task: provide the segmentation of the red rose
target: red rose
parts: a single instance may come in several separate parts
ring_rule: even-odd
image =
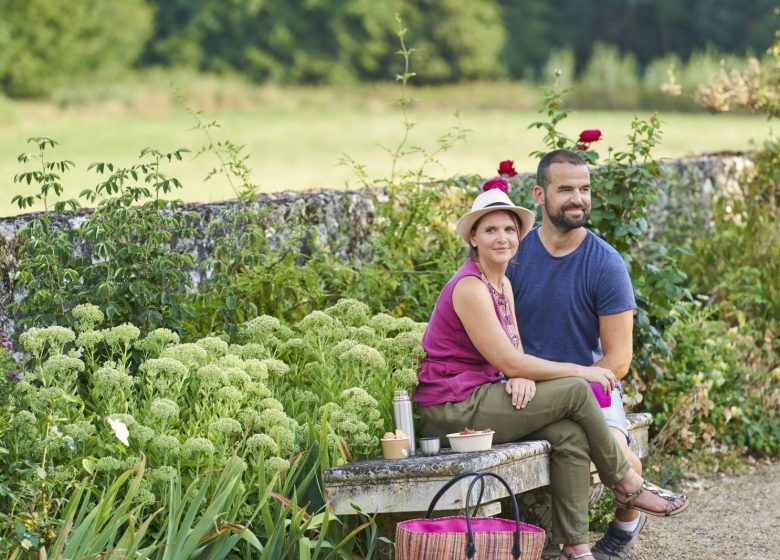
[[[514,162],[511,160],[506,160],[500,162],[498,170],[498,174],[502,176],[512,177],[518,174],[513,165]]]
[[[501,177],[497,177],[486,182],[483,186],[483,191],[487,191],[493,189],[498,189],[506,193],[507,193],[509,189],[509,185],[507,181]]]
[[[584,143],[589,143],[593,142],[598,141],[602,138],[602,134],[600,130],[596,129],[588,129],[581,132],[579,136],[579,142]]]

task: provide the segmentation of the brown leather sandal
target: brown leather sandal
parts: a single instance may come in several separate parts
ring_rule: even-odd
[[[631,493],[625,493],[619,490],[613,489],[613,492],[622,494],[626,497],[624,501],[619,500],[616,496],[613,499],[616,506],[622,509],[634,509],[654,516],[665,517],[676,515],[683,512],[689,506],[689,500],[685,494],[674,494],[647,481],[644,479],[639,489]],[[665,512],[659,512],[646,509],[646,508],[634,505],[634,500],[646,491],[652,493],[668,501]],[[674,507],[673,502],[678,499],[684,500],[682,505]]]

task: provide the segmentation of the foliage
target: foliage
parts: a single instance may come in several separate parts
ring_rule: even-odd
[[[611,110],[628,109],[639,106],[641,93],[639,85],[636,59],[631,53],[621,55],[617,48],[603,43],[595,43],[592,53],[578,83],[576,100],[577,104],[587,104],[592,105],[596,103],[602,108]]]
[[[1,0],[0,11],[3,15],[0,21],[0,89],[10,96],[25,97],[47,97],[57,88],[83,77],[94,79],[115,76],[132,65],[152,31],[153,7],[143,0]]]
[[[767,336],[770,341],[780,335],[780,288],[777,281],[780,264],[780,140],[773,138],[766,142],[762,151],[754,157],[755,167],[746,171],[743,177],[731,188],[714,193],[709,221],[699,231],[689,231],[690,254],[682,259],[682,265],[691,277],[694,290],[708,295],[719,304],[719,315],[733,325],[749,322],[753,330],[751,334],[760,340]]]
[[[20,371],[21,367],[13,356],[13,343],[6,334],[2,334],[2,349],[0,349],[0,442],[10,427],[13,409],[11,395],[15,383],[22,379]],[[0,457],[8,451],[0,445]],[[0,496],[6,490],[0,481]]]
[[[410,134],[414,126],[408,111],[413,100],[409,96],[408,83],[417,74],[411,71],[410,62],[415,49],[407,48],[405,41],[406,29],[398,18],[398,31],[401,47],[398,54],[404,59],[404,70],[395,77],[403,90],[398,102],[402,112],[404,136],[395,148],[385,148],[391,159],[390,175],[386,178],[370,181],[362,167],[346,154],[341,162],[352,167],[369,194],[374,197],[377,208],[377,232],[371,239],[372,251],[367,262],[355,270],[346,290],[346,295],[419,320],[427,319],[440,290],[452,272],[453,265],[463,258],[464,249],[451,224],[456,214],[453,210],[464,204],[464,193],[458,181],[452,180],[440,185],[428,173],[428,167],[438,164],[437,157],[465,138],[467,131],[457,124],[437,139],[437,147],[433,151],[411,144]],[[406,167],[414,157],[418,164]]]
[[[189,542],[213,521],[208,508],[231,512],[221,518],[233,541],[211,545],[227,552],[234,546],[254,546],[252,537],[234,524],[251,528],[269,558],[297,557],[302,546],[325,547],[340,555],[359,545],[347,532],[369,530],[372,522],[349,528],[325,510],[317,479],[321,471],[350,457],[363,458],[378,453],[378,437],[390,427],[391,399],[394,387],[413,388],[423,325],[383,314],[371,315],[366,305],[354,300],[343,300],[323,311],[316,310],[291,327],[268,315],[243,323],[232,341],[225,333],[182,344],[171,330],[158,329],[141,338],[137,327],[127,324],[101,328],[102,310],[85,304],[74,309],[80,331],[54,325],[26,330],[19,338],[20,347],[32,358],[21,380],[10,384],[9,430],[0,433],[0,531],[5,553],[23,548],[25,539],[35,548],[52,545],[74,518],[74,536],[80,524],[100,529],[101,541],[84,541],[82,546],[108,550],[125,542],[123,524],[137,518],[153,542]],[[141,457],[145,457],[135,488],[117,505],[112,493],[121,485],[122,472],[138,465]],[[103,516],[89,517],[94,494],[108,488]],[[222,501],[200,501],[212,490]],[[239,479],[229,473],[235,463],[242,465]],[[195,514],[201,516],[193,533],[188,532]],[[130,358],[134,351],[143,357],[138,366]],[[365,546],[373,546],[369,532]],[[201,507],[192,505],[195,494]]]
[[[627,266],[634,288],[637,305],[635,316],[633,373],[635,378],[656,378],[662,375],[661,364],[668,349],[663,337],[664,330],[671,322],[669,314],[681,299],[690,295],[684,285],[686,276],[674,260],[677,251],[658,242],[650,243],[646,240],[649,229],[648,211],[657,200],[657,184],[663,172],[662,164],[652,156],[653,148],[661,141],[660,121],[656,115],[644,120],[634,117],[628,139],[628,148],[624,151],[608,148],[608,157],[602,163],[592,144],[585,145],[560,132],[560,123],[567,118],[569,111],[563,107],[562,93],[555,88],[546,93],[543,108],[539,111],[546,114],[548,120],[532,123],[529,127],[545,129],[545,144],[549,150],[564,148],[579,150],[591,167],[591,181],[593,185],[592,206],[588,227],[618,250]],[[537,152],[533,155],[541,156],[543,152]]]
[[[209,273],[208,282],[189,299],[188,304],[193,313],[187,325],[189,332],[206,334],[221,329],[235,335],[236,325],[261,313],[290,320],[298,320],[312,310],[334,303],[338,298],[327,292],[325,285],[334,283],[327,280],[339,277],[339,271],[348,268],[337,261],[314,227],[303,225],[305,220],[302,216],[293,224],[285,224],[285,218],[272,213],[271,207],[260,207],[255,200],[259,187],[250,180],[251,172],[243,146],[227,141],[215,141],[212,132],[220,126],[216,121],[204,123],[200,113],[189,111],[196,120],[195,128],[204,134],[206,142],[196,153],[197,157],[212,155],[218,162],[208,173],[206,180],[225,180],[237,196],[241,205],[240,209],[226,209],[209,221],[208,230],[214,244],[210,257],[201,264]]]
[[[762,51],[770,41],[777,21],[772,0],[760,0],[745,6],[733,0],[695,0],[682,6],[674,0],[640,3],[552,0],[496,0],[466,3],[443,0],[420,2],[397,0],[378,4],[356,0],[331,0],[316,3],[271,1],[258,4],[244,0],[232,3],[230,8],[212,0],[196,3],[180,1],[158,2],[155,36],[147,46],[146,64],[188,64],[222,71],[226,69],[245,73],[257,80],[311,83],[355,78],[373,80],[382,79],[393,49],[393,36],[389,31],[394,13],[400,13],[427,59],[420,64],[425,80],[434,82],[493,77],[506,73],[514,79],[535,80],[554,49],[568,48],[575,54],[578,69],[584,68],[597,43],[609,44],[623,53],[631,52],[641,65],[673,52],[685,60],[694,52],[713,45],[724,51],[739,53]]]
[[[236,324],[259,313],[297,321],[311,311],[332,305],[341,297],[355,298],[376,309],[406,316],[418,321],[426,320],[442,286],[451,273],[453,264],[463,257],[463,247],[451,228],[454,211],[463,202],[463,190],[453,181],[446,185],[431,187],[435,182],[427,171],[442,153],[464,137],[466,131],[456,126],[439,138],[433,151],[411,144],[410,134],[414,126],[409,117],[410,96],[406,85],[414,75],[409,66],[413,50],[404,44],[405,28],[399,27],[404,70],[397,78],[402,88],[400,104],[403,117],[404,136],[397,147],[385,148],[391,159],[390,175],[385,179],[371,180],[356,160],[344,155],[343,162],[354,170],[376,207],[375,230],[369,239],[370,248],[353,262],[345,262],[337,258],[317,229],[305,224],[305,214],[294,209],[296,220],[289,220],[258,207],[247,198],[239,211],[224,212],[208,225],[215,244],[212,258],[203,264],[211,271],[209,282],[198,291],[193,302],[197,322],[190,323],[191,328],[202,334],[221,327],[232,333]],[[229,176],[232,158],[228,155],[221,165],[220,172]],[[346,222],[338,234],[350,236]]]
[[[584,77],[581,97],[585,105],[601,107],[621,106],[644,97],[647,108],[692,108],[689,99],[658,96],[657,81],[648,80],[650,99],[639,85],[632,59],[640,72],[657,60],[687,60],[690,71],[706,67],[694,62],[698,53],[711,48],[741,56],[765,50],[779,21],[773,0],[755,0],[745,5],[735,0],[709,0],[637,2],[580,0],[483,0],[479,2],[394,0],[376,3],[364,0],[271,0],[197,1],[176,0],[44,1],[1,0],[0,11],[0,90],[11,96],[46,98],[65,88],[101,80],[112,80],[132,68],[183,67],[221,74],[239,74],[255,82],[297,84],[329,84],[384,80],[387,68],[393,65],[394,37],[391,31],[394,13],[403,17],[423,54],[421,83],[447,83],[502,78],[537,82],[550,64],[550,53],[561,48],[572,54],[573,69]],[[631,87],[616,90],[616,82]],[[651,74],[659,76],[658,62]],[[598,75],[610,78],[599,84]]]
[[[780,140],[771,136],[753,158],[755,166],[746,168],[736,183],[713,194],[695,228],[677,218],[667,235],[691,246],[690,254],[680,261],[691,278],[693,289],[708,296],[712,306],[708,319],[722,321],[723,329],[736,330],[753,343],[740,350],[746,356],[733,365],[740,374],[738,383],[750,389],[753,402],[736,402],[731,410],[740,414],[735,423],[743,425],[743,431],[730,438],[739,446],[765,453],[777,450],[776,440],[778,404],[771,400],[777,392],[769,384],[777,375],[777,349],[780,344],[780,293],[777,280],[780,257],[780,224],[778,206],[780,199]],[[776,43],[769,50],[770,58],[762,63],[756,60],[750,61],[746,69],[722,73],[712,81],[700,87],[697,100],[707,108],[724,111],[742,107],[765,114],[771,119],[780,115],[778,88],[780,80],[780,32],[776,32]],[[767,400],[763,414],[758,413],[755,403],[761,390]],[[769,438],[759,430],[766,430],[765,424],[774,430]],[[720,400],[710,397],[716,410],[720,409]],[[750,370],[756,364],[765,368],[763,372]]]
[[[503,73],[499,60],[499,54],[507,36],[512,31],[501,26],[501,11],[494,0],[487,0],[480,2],[461,2],[457,0],[429,0],[425,2],[402,0],[398,13],[407,25],[419,51],[424,55],[418,63],[421,81],[435,83],[495,78]]]
[[[387,30],[392,22],[392,7],[385,3],[377,5],[339,0],[313,3],[300,1],[290,2],[274,1],[259,3],[244,0],[227,4],[217,1],[203,1],[194,8],[181,3],[161,4],[161,17],[157,31],[159,37],[151,47],[152,60],[173,64],[189,64],[203,69],[220,71],[235,70],[256,81],[264,81],[308,84],[347,79],[362,71],[375,71],[380,65],[388,44]]]
[[[405,0],[378,3],[350,0],[331,0],[315,3],[298,0],[293,2],[277,0],[260,3],[244,0],[227,4],[216,1],[204,1],[195,6],[177,2],[161,3],[156,38],[148,49],[149,60],[171,64],[188,64],[207,70],[241,72],[257,82],[312,84],[341,82],[345,80],[382,78],[392,56],[393,37],[391,32],[394,13],[400,13],[419,35],[420,46],[427,51],[426,77],[435,82],[492,77],[499,73],[496,55],[503,39],[499,10],[493,0],[475,4],[444,0],[435,0],[422,4]]]
[[[192,256],[183,250],[171,248],[175,239],[194,235],[193,223],[199,216],[182,211],[180,201],[160,198],[181,186],[177,179],[168,177],[164,172],[163,163],[182,159],[183,148],[167,154],[146,147],[140,154],[141,162],[125,168],[117,167],[110,163],[94,163],[89,168],[108,176],[92,189],[85,189],[80,196],[98,208],[86,216],[80,227],[60,229],[55,223],[49,209],[49,197],[62,195],[60,174],[73,166],[71,161],[49,161],[47,150],[54,149],[56,141],[43,137],[29,139],[37,148],[37,153],[19,155],[19,162],[36,166],[15,176],[15,182],[37,185],[40,192],[26,196],[19,195],[13,198],[22,210],[39,199],[44,202],[46,212],[33,220],[20,232],[19,265],[15,279],[17,287],[27,291],[13,311],[21,315],[20,326],[26,326],[63,321],[73,325],[72,309],[80,303],[92,303],[103,308],[108,319],[114,322],[132,321],[147,331],[163,326],[181,331],[181,322],[189,313],[179,302],[189,283],[188,268],[193,266]],[[59,213],[67,206],[78,208],[78,201],[72,200],[57,200],[53,209]]]
[[[77,558],[98,557],[104,554],[149,558],[200,558],[206,555],[212,558],[224,558],[229,554],[238,539],[245,539],[257,552],[263,548],[256,536],[247,528],[235,522],[241,503],[241,478],[246,465],[233,456],[214,484],[215,470],[210,470],[192,482],[186,492],[182,493],[180,476],[171,479],[168,503],[142,520],[137,518],[144,506],[136,504],[136,498],[144,489],[145,459],[141,459],[138,465],[122,474],[94,502],[86,484],[78,484],[68,502],[63,527],[49,551],[42,547],[40,558]],[[158,525],[167,529],[156,535],[147,535],[152,525],[159,516]],[[213,495],[206,504],[207,493],[212,487]]]
[[[780,342],[778,275],[780,228],[778,213],[780,170],[780,141],[774,137],[767,140],[753,158],[755,166],[746,168],[733,184],[714,193],[703,208],[686,216],[672,215],[663,237],[691,248],[679,261],[691,280],[691,290],[706,295],[709,306],[697,313],[687,313],[673,334],[677,343],[673,355],[672,381],[693,381],[693,389],[685,396],[679,383],[668,395],[661,394],[656,405],[669,417],[657,438],[668,447],[679,445],[687,449],[713,446],[712,435],[739,451],[776,454],[778,446],[778,346]],[[773,118],[780,114],[777,91],[780,48],[777,42],[770,50],[771,59],[764,62],[751,61],[746,70],[725,72],[699,89],[697,100],[711,109],[726,111],[742,107],[761,112]]]
[[[724,313],[719,305],[704,306],[701,302],[691,302],[676,308],[677,319],[668,329],[667,335],[672,342],[672,353],[666,364],[666,376],[649,382],[644,403],[660,427],[654,441],[663,450],[685,455],[692,450],[739,451],[775,456],[780,449],[780,371],[777,352],[771,346],[753,338],[750,324],[729,325],[717,317]]]
[[[775,30],[775,42],[768,49],[769,58],[763,61],[750,57],[742,68],[722,69],[716,76],[699,84],[694,99],[699,105],[711,111],[725,112],[743,108],[766,114],[771,118],[780,117],[780,94],[777,89],[780,84],[780,30]]]

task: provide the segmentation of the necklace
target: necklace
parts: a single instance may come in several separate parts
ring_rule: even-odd
[[[511,306],[507,300],[505,293],[505,286],[503,278],[501,281],[501,291],[499,292],[493,284],[487,279],[481,266],[478,265],[482,281],[486,284],[494,302],[499,312],[502,325],[510,341],[515,348],[519,348],[520,338],[516,326],[512,318]]]

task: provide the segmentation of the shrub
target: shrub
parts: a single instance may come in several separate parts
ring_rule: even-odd
[[[777,280],[780,270],[780,166],[780,139],[771,139],[764,144],[764,149],[754,157],[755,167],[747,170],[734,189],[714,193],[709,223],[697,231],[689,231],[690,254],[682,258],[682,264],[691,277],[693,289],[709,296],[719,304],[719,315],[734,326],[748,321],[754,330],[752,334],[760,341],[766,336],[770,341],[780,335],[780,289]]]
[[[653,441],[664,450],[684,455],[693,449],[721,451],[732,450],[774,455],[780,450],[780,369],[776,368],[777,356],[770,347],[753,338],[750,325],[731,326],[717,317],[724,312],[719,305],[706,306],[699,302],[691,302],[676,308],[677,319],[666,332],[672,348],[663,377],[651,381],[645,392],[645,405],[653,413],[659,429]]]
[[[630,54],[621,55],[616,47],[611,46],[601,43],[597,43],[594,48],[585,70],[579,81],[577,96],[573,98],[573,102],[579,106],[596,106],[606,109],[625,109],[634,108],[639,105],[641,93],[635,58]]]
[[[74,165],[69,161],[49,161],[47,152],[56,146],[56,141],[39,136],[29,140],[37,146],[37,154],[21,154],[18,161],[36,166],[16,175],[15,182],[38,185],[39,192],[28,196],[16,195],[13,200],[23,209],[32,206],[35,200],[43,200],[46,210],[43,215],[31,221],[20,233],[19,264],[15,281],[18,288],[25,290],[25,294],[14,308],[21,327],[62,322],[83,327],[85,318],[73,316],[73,310],[79,304],[90,303],[101,307],[107,318],[114,323],[131,322],[147,332],[163,326],[182,332],[182,321],[189,317],[189,310],[181,304],[190,281],[187,269],[193,266],[192,255],[174,247],[174,239],[193,235],[196,215],[182,211],[180,201],[160,198],[181,186],[177,179],[167,177],[163,170],[163,163],[182,159],[183,148],[167,154],[148,148],[140,153],[141,162],[126,168],[119,168],[110,163],[94,163],[90,168],[108,176],[93,189],[84,190],[80,196],[98,207],[77,228],[61,230],[56,227],[50,213],[50,200],[62,194],[60,175]],[[78,201],[72,200],[56,200],[52,208],[59,213],[67,207],[78,208]]]
[[[88,76],[93,79],[123,72],[132,65],[152,31],[153,7],[142,0],[34,0],[22,2],[3,0],[0,4],[0,11],[3,15],[0,25],[0,89],[11,96],[24,97],[47,97],[57,88]]]

